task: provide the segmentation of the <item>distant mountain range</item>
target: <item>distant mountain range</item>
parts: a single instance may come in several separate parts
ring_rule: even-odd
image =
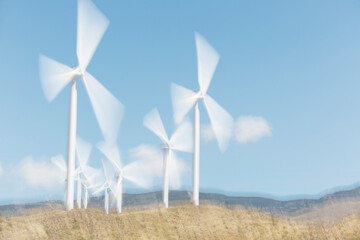
[[[220,205],[225,207],[238,208],[249,208],[263,211],[269,213],[290,217],[309,220],[321,220],[334,219],[352,214],[360,213],[360,187],[357,188],[328,194],[318,199],[301,199],[286,201],[275,200],[270,198],[258,197],[247,197],[227,196],[222,194],[212,193],[200,193],[200,204],[211,204]],[[3,216],[14,216],[27,215],[42,211],[56,209],[63,209],[63,201],[48,201],[46,202],[19,204],[0,205],[0,214]],[[124,211],[134,209],[144,209],[152,207],[162,207],[162,191],[134,194],[124,194],[123,199]],[[170,205],[190,204],[191,193],[186,191],[170,191],[169,199]],[[89,202],[89,208],[94,208],[101,209],[103,206],[103,196],[91,198]]]

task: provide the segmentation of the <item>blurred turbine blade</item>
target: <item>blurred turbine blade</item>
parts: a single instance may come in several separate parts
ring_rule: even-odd
[[[111,185],[116,174],[116,170],[115,170],[113,165],[108,161],[106,161],[102,160],[103,170],[104,170],[105,180],[108,185],[108,186],[112,186]]]
[[[224,152],[226,149],[229,141],[232,135],[234,121],[230,114],[224,109],[214,100],[208,95],[207,94],[204,98],[205,107],[206,107],[211,123],[212,128],[216,137],[221,151]]]
[[[164,126],[159,113],[157,109],[155,108],[147,114],[144,118],[143,122],[144,126],[154,133],[166,144],[169,142],[168,137],[164,128]]]
[[[105,163],[102,159],[102,163],[105,179],[106,182],[109,182],[108,171],[107,166],[106,168]]]
[[[114,166],[119,172],[121,169],[121,157],[119,149],[116,144],[117,143],[105,142],[101,142],[97,144],[98,149],[103,153]]]
[[[121,120],[124,112],[124,108],[120,101],[113,96],[106,88],[91,75],[86,71],[84,82],[86,88],[94,111],[101,130],[104,137],[106,141],[112,142],[116,142]]]
[[[89,166],[85,166],[84,169],[83,173],[86,183],[86,184],[88,187],[95,184],[94,180],[102,173],[99,170]]]
[[[93,195],[97,195],[106,189],[106,183],[105,183],[100,187],[98,188],[93,191]]]
[[[76,142],[76,151],[79,164],[79,165],[82,171],[85,166],[86,166],[90,156],[92,148],[92,145],[81,138],[79,137],[77,137]]]
[[[80,68],[84,71],[88,65],[101,39],[109,24],[108,20],[96,7],[90,0],[78,0],[78,15],[77,38],[77,55]]]
[[[181,86],[173,83],[171,85],[171,91],[172,101],[174,112],[174,119],[176,124],[179,124],[194,105],[197,100],[196,95],[198,93],[196,93]]]
[[[62,155],[58,155],[54,157],[51,157],[51,162],[59,168],[62,172],[66,174],[67,170],[67,165],[65,161],[63,156]]]
[[[171,137],[170,141],[172,149],[175,150],[187,152],[192,152],[193,150],[193,138],[192,133],[193,135],[193,130],[192,125],[188,119],[185,119],[177,128],[174,133]]]
[[[201,92],[205,95],[207,91],[214,73],[217,66],[219,60],[219,56],[215,49],[205,40],[206,39],[196,32],[195,33],[196,47],[197,51],[198,69],[198,80]]]
[[[47,57],[43,55],[39,55],[39,64],[40,78],[42,86],[46,98],[50,103],[54,99],[69,82],[75,77],[75,73],[73,69],[67,66]]]

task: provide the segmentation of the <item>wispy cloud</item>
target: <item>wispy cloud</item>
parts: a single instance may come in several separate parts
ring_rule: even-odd
[[[0,177],[1,177],[3,173],[3,169],[1,163],[0,164]]]
[[[15,172],[18,177],[18,179],[24,181],[24,184],[31,187],[50,188],[58,186],[64,182],[64,178],[63,174],[60,169],[51,162],[50,159],[44,158],[39,158],[37,159],[31,156],[26,156],[28,157],[23,158],[17,166]]]
[[[267,121],[262,117],[245,116],[243,117],[239,117],[236,122],[235,131],[235,136],[237,141],[241,143],[254,142],[256,142],[262,138],[266,136],[271,136],[272,132],[272,131]]]

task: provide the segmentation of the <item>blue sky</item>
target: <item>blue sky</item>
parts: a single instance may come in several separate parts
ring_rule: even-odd
[[[272,134],[256,142],[242,143],[232,140],[226,153],[221,154],[215,141],[202,141],[200,163],[200,189],[216,189],[235,192],[260,192],[280,196],[296,194],[314,194],[336,186],[347,185],[358,182],[360,177],[360,96],[360,1],[319,1],[193,1],[104,1],[94,0],[95,5],[110,19],[110,24],[87,69],[126,106],[126,111],[120,128],[119,143],[126,163],[130,161],[127,151],[141,144],[159,145],[158,139],[142,125],[143,116],[157,106],[169,135],[173,129],[170,83],[174,82],[190,89],[197,89],[197,70],[194,31],[201,33],[219,53],[221,58],[208,92],[216,100],[236,119],[242,116],[253,116],[265,118],[272,130]],[[16,177],[16,169],[23,158],[31,155],[36,159],[42,159],[59,154],[66,154],[69,95],[68,86],[51,104],[46,101],[40,83],[38,69],[38,57],[40,53],[71,66],[76,66],[76,36],[77,2],[68,0],[54,1],[0,0],[0,128],[0,163],[4,172],[0,175],[0,198],[24,198],[37,194],[42,196],[55,190],[27,186]],[[95,144],[103,139],[84,88],[81,84],[78,88],[78,135]],[[201,107],[201,121],[205,126],[209,122],[205,109]],[[184,177],[184,189],[190,190],[191,174]],[[101,166],[96,151],[91,160],[93,166]],[[182,156],[190,167],[192,155],[186,154]]]

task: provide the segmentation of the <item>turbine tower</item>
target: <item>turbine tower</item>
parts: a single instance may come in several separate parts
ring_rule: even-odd
[[[119,127],[123,106],[107,89],[90,74],[86,70],[89,63],[109,23],[108,19],[102,14],[90,0],[78,0],[77,46],[77,54],[78,66],[74,68],[69,67],[45,56],[41,55],[39,59],[40,73],[40,78],[46,98],[50,102],[56,97],[67,84],[70,84],[70,104],[69,117],[68,140],[67,165],[66,209],[69,210],[73,209],[74,193],[75,153],[76,137],[77,113],[77,91],[76,89],[77,79],[81,79],[86,89],[98,122],[103,135],[106,140],[112,141],[116,135]]]
[[[157,109],[155,108],[144,117],[143,123],[146,127],[160,138],[164,145],[163,148],[164,152],[163,171],[163,202],[166,208],[168,208],[169,190],[169,171],[170,165],[177,161],[176,157],[173,151],[191,152],[193,149],[191,138],[192,127],[189,121],[183,121],[175,131],[169,140],[167,135],[162,121],[159,113]]]
[[[200,88],[198,92],[194,92],[176,84],[172,84],[171,88],[172,96],[172,100],[174,111],[174,118],[176,123],[180,123],[193,106],[194,108],[194,133],[193,169],[193,201],[194,205],[199,205],[199,169],[200,147],[200,123],[199,102],[202,100],[209,116],[212,127],[221,151],[224,152],[231,137],[233,126],[233,119],[228,112],[224,109],[214,100],[207,94],[207,91],[219,60],[219,55],[209,43],[199,34],[195,33],[196,46],[197,52],[198,74],[198,83]]]

